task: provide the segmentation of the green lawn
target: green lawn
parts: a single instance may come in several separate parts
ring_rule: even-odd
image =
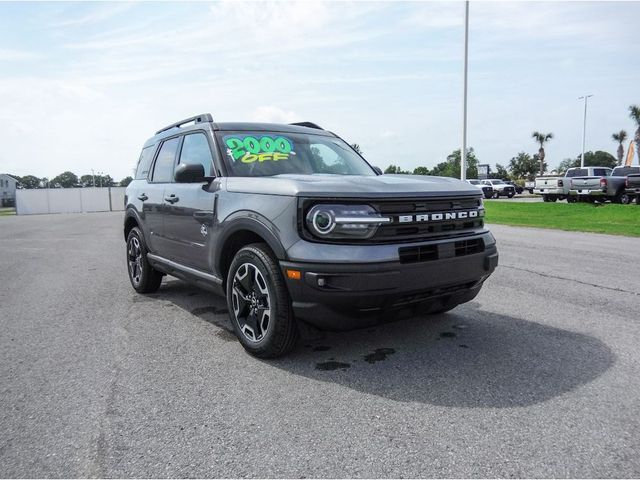
[[[15,208],[11,207],[11,208],[2,207],[1,209],[0,207],[0,216],[16,215],[14,214],[16,213]]]
[[[487,223],[558,229],[570,231],[579,231],[631,236],[640,236],[640,207],[634,203],[629,205],[607,204],[596,206],[592,204],[582,203],[567,204],[566,202],[550,203],[531,203],[487,200],[485,203]]]

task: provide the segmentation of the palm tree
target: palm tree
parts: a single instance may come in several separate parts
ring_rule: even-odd
[[[625,130],[621,130],[620,132],[612,134],[612,139],[620,144],[619,145],[617,150],[618,164],[622,165],[624,154],[624,149],[623,144],[627,137],[627,133]]]
[[[634,141],[636,145],[636,154],[640,156],[640,106],[636,105],[631,105],[629,108],[630,117],[636,122],[638,128],[636,129],[634,137]]]
[[[536,142],[540,144],[540,147],[538,151],[538,154],[540,162],[540,175],[544,175],[544,163],[545,155],[544,144],[553,138],[553,133],[548,133],[546,134],[536,131],[532,133],[532,137]]]

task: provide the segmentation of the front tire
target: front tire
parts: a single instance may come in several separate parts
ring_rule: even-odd
[[[274,358],[284,355],[293,349],[298,337],[298,331],[289,296],[282,274],[267,245],[258,243],[245,246],[235,255],[228,273],[226,290],[229,315],[236,336],[247,352],[259,358]]]
[[[149,263],[147,257],[148,250],[142,233],[138,227],[134,227],[129,233],[127,239],[127,263],[129,276],[132,287],[139,293],[143,294],[156,292],[160,286],[163,277],[162,273],[154,269]]]

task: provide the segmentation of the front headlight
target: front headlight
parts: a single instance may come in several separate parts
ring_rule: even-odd
[[[390,217],[383,217],[368,205],[329,205],[319,204],[310,209],[306,216],[306,227],[316,238],[335,239],[346,239],[350,238],[365,239],[372,237],[380,225],[391,222]]]

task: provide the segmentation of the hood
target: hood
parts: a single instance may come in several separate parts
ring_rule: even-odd
[[[454,178],[417,175],[392,175],[388,174],[376,176],[322,175],[291,175],[287,174],[268,177],[227,177],[227,190],[233,192],[295,196],[332,197],[365,197],[458,196],[463,195],[478,196],[480,192],[472,185]]]

